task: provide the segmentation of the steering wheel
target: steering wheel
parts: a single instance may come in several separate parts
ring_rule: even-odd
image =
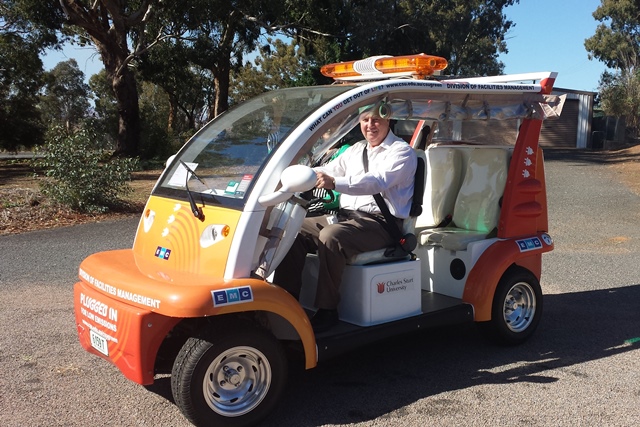
[[[307,217],[320,216],[326,214],[325,204],[332,203],[336,200],[334,191],[323,188],[314,187],[313,189],[301,194],[302,198],[309,200],[309,204],[307,208]]]

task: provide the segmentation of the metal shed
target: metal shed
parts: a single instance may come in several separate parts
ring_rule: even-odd
[[[595,92],[582,91],[560,88],[554,88],[552,93],[556,95],[567,95],[561,116],[558,120],[549,120],[544,122],[541,132],[540,141],[540,146],[553,147],[582,148],[591,147],[592,122]]]

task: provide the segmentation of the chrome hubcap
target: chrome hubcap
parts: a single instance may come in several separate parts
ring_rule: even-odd
[[[536,297],[533,289],[527,282],[519,282],[512,287],[507,294],[504,302],[503,313],[505,323],[510,330],[514,332],[522,332],[530,325],[533,320],[536,308]]]
[[[219,414],[229,417],[241,416],[255,409],[262,401],[268,392],[272,378],[271,366],[264,354],[255,348],[242,346],[232,348],[221,354],[211,363],[204,377],[203,390],[205,399],[210,408]]]

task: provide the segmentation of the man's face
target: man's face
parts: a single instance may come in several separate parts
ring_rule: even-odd
[[[386,137],[389,131],[390,123],[388,119],[383,119],[378,116],[370,114],[363,114],[360,118],[360,125],[362,134],[372,147],[378,146]]]

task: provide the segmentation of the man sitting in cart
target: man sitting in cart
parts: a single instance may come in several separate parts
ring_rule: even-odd
[[[314,331],[320,333],[328,330],[338,322],[337,308],[340,300],[339,288],[347,260],[357,254],[393,246],[396,242],[384,225],[385,217],[373,196],[379,193],[398,226],[402,229],[402,220],[408,218],[412,200],[417,157],[412,148],[401,138],[396,136],[390,129],[390,120],[379,116],[379,104],[361,108],[359,118],[360,128],[365,140],[351,146],[339,156],[324,166],[313,168],[317,176],[316,187],[341,192],[338,221],[327,215],[306,218],[300,233],[275,273],[274,282],[290,292],[294,297],[299,297],[302,281],[301,277],[306,254],[317,251],[319,264],[318,280],[315,304],[318,309],[311,321]]]

